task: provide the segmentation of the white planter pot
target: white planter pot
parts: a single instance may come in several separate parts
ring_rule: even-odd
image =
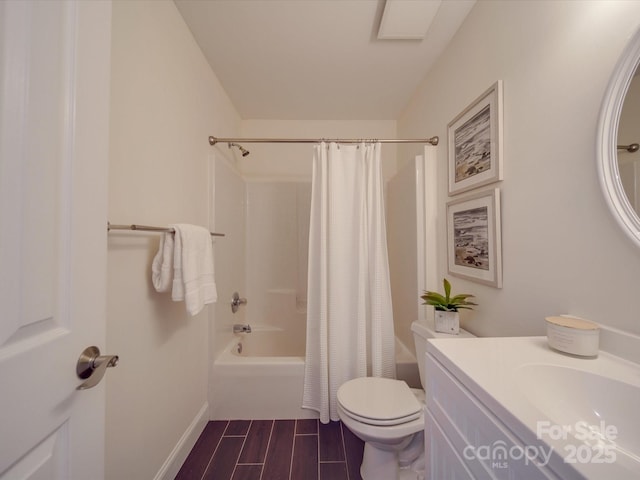
[[[445,333],[459,335],[459,313],[450,311],[441,311],[435,310],[435,331]]]

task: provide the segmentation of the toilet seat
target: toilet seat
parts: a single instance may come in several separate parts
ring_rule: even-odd
[[[360,416],[342,407],[344,413],[348,415],[351,418],[362,423],[374,426],[393,426],[402,424],[410,422],[419,418],[422,414],[422,412],[418,412],[409,416],[400,418],[386,420],[374,419],[369,418]]]
[[[346,382],[338,389],[337,399],[344,412],[355,420],[369,425],[386,426],[398,425],[418,419],[422,416],[422,405],[408,386],[404,381],[384,378],[370,377],[361,377]]]

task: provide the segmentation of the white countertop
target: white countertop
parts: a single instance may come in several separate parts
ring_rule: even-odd
[[[594,358],[581,358],[560,353],[549,348],[546,337],[497,337],[481,338],[431,339],[426,350],[441,363],[526,444],[535,440],[542,441],[553,448],[564,459],[571,458],[582,445],[581,455],[572,466],[586,478],[599,479],[608,478],[617,480],[640,478],[640,450],[637,443],[626,444],[624,449],[615,443],[614,436],[617,440],[640,437],[640,416],[636,413],[623,421],[619,415],[604,415],[615,419],[617,425],[607,425],[607,418],[603,418],[598,427],[612,441],[607,443],[608,457],[599,458],[590,439],[587,444],[574,435],[584,433],[576,423],[581,418],[577,412],[586,411],[597,418],[598,412],[591,407],[601,399],[608,404],[608,412],[615,412],[616,402],[620,401],[620,411],[628,411],[632,404],[640,408],[640,366],[603,352]],[[590,382],[585,372],[623,383],[624,398],[607,397],[609,392]],[[543,372],[554,372],[556,367],[575,384],[571,387],[549,381],[548,376],[532,376],[540,367]],[[585,397],[585,405],[563,405],[570,396],[574,402]],[[583,393],[577,396],[575,390],[569,392],[565,389],[577,387]],[[611,450],[615,461],[604,464],[602,458],[611,460]],[[563,427],[568,434],[555,434]]]

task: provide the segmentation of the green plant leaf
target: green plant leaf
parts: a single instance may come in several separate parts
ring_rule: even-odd
[[[428,291],[421,297],[427,304],[434,305],[445,304],[447,303],[445,299],[442,295],[435,292],[428,292]]]
[[[447,279],[445,277],[443,281],[443,282],[445,294],[446,302],[449,303],[449,299],[451,290],[451,286]]]
[[[468,298],[474,298],[474,295],[468,294],[459,294],[450,299],[450,303],[461,303],[466,302],[467,297]],[[468,302],[468,304],[477,305],[471,302]]]

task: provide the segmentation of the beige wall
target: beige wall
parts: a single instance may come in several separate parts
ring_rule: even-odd
[[[415,354],[414,341],[410,327],[412,322],[418,320],[420,315],[419,294],[421,285],[418,257],[419,242],[418,237],[417,217],[419,209],[418,200],[418,194],[425,194],[418,186],[416,168],[417,161],[406,163],[392,179],[386,184],[386,220],[390,281],[393,307],[394,327],[396,337]]]
[[[111,129],[109,177],[109,218],[112,223],[163,225],[174,223],[190,223],[210,226],[208,179],[212,151],[207,140],[208,134],[237,135],[240,119],[188,30],[173,2],[165,1],[113,2]],[[107,380],[107,428],[106,477],[110,479],[150,479],[157,476],[191,424],[200,415],[208,418],[207,404],[210,307],[195,317],[188,317],[183,303],[173,303],[167,294],[155,293],[150,281],[150,263],[158,248],[159,234],[112,232],[109,236],[108,251],[107,350],[120,354],[120,365]]]
[[[513,2],[479,1],[450,45],[415,94],[398,123],[398,134],[406,138],[426,131],[443,139],[438,150],[439,219],[438,242],[440,279],[446,274],[445,205],[447,201],[446,124],[499,78],[504,82],[504,180],[501,184],[504,288],[497,289],[452,277],[454,290],[476,294],[480,305],[465,325],[476,334],[497,336],[543,334],[545,316],[567,312],[637,334],[640,330],[637,311],[628,300],[637,297],[640,254],[610,215],[597,178],[595,138],[600,105],[611,70],[640,18],[640,2],[622,1],[523,1]]]

